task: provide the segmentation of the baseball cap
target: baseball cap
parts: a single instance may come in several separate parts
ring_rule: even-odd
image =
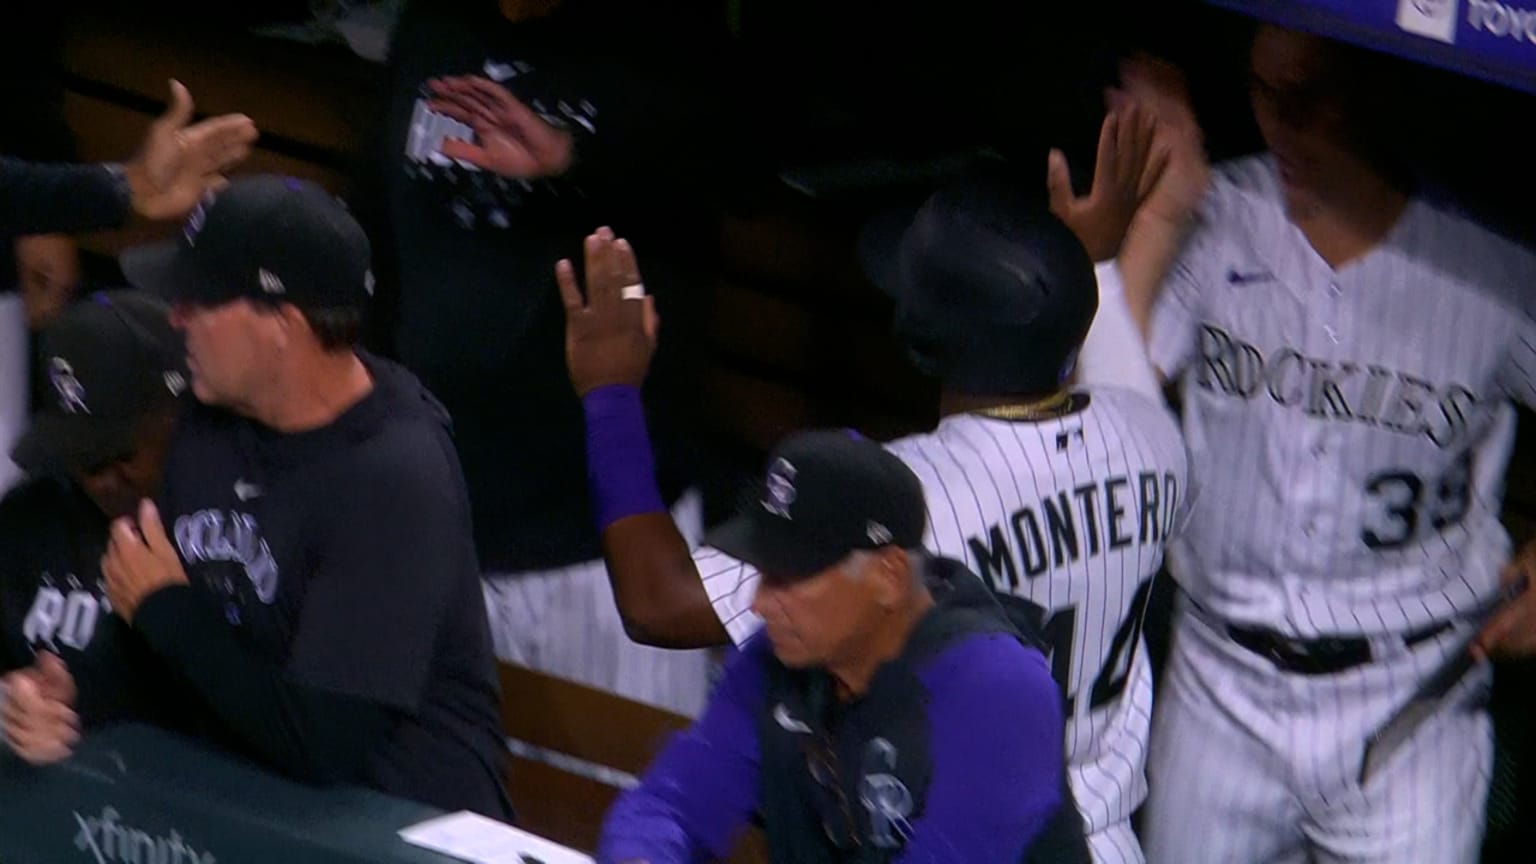
[[[756,502],[706,536],[706,543],[775,576],[808,577],[834,564],[853,551],[876,549],[890,544],[911,549],[921,544],[927,516],[921,482],[901,460],[876,443],[848,431],[821,430],[798,433],[785,439],[771,454]]]
[[[47,375],[47,396],[12,453],[13,460],[29,473],[47,470],[82,471],[132,453],[138,421],[151,410],[177,399],[187,388],[183,341],[169,323],[169,309],[163,301],[139,291],[98,292],[69,308],[40,335],[41,374]]]
[[[920,368],[959,390],[976,393],[1038,393],[1056,389],[1067,377],[1097,309],[1098,289],[1092,261],[1072,231],[1049,211],[1047,200],[1008,172],[990,169],[961,176],[941,187],[916,208],[882,212],[867,222],[859,237],[859,254],[866,277],[895,301],[894,325],[898,336]]]
[[[120,258],[121,268],[131,284],[154,292],[171,301],[213,306],[242,298],[307,305],[316,308],[365,308],[373,292],[370,243],[361,227],[338,199],[310,181],[280,175],[254,175],[234,179],[224,190],[210,195],[189,215],[177,240],[127,249]]]

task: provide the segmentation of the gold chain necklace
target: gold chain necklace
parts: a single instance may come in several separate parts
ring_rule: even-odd
[[[1074,402],[1069,392],[1061,392],[1036,402],[998,405],[974,410],[970,413],[994,419],[1017,421],[1036,421],[1054,418],[1068,413]]]

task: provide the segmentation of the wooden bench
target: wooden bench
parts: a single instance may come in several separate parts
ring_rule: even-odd
[[[595,849],[604,814],[625,785],[633,784],[670,737],[688,726],[688,719],[641,703],[504,662],[499,666],[503,722],[511,754],[506,781],[522,827],[571,847],[589,851]],[[759,835],[754,831],[747,834],[729,861],[738,864],[767,861]]]

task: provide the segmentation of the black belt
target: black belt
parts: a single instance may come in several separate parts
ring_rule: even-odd
[[[1298,639],[1265,629],[1226,625],[1226,632],[1233,641],[1250,651],[1266,658],[1281,670],[1303,675],[1327,675],[1336,674],[1370,662],[1372,655],[1369,640],[1363,637],[1327,637],[1312,639]],[[1453,626],[1452,622],[1442,621],[1411,632],[1402,637],[1405,645],[1411,647],[1445,632]]]

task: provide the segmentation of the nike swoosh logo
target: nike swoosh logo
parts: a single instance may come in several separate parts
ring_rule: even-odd
[[[790,715],[783,703],[778,703],[773,710],[773,718],[780,727],[787,731],[799,734],[812,734],[809,726]]]
[[[1240,272],[1235,269],[1230,269],[1227,274],[1227,281],[1232,285],[1243,285],[1275,281],[1274,275],[1268,271],[1264,270],[1246,272]]]

